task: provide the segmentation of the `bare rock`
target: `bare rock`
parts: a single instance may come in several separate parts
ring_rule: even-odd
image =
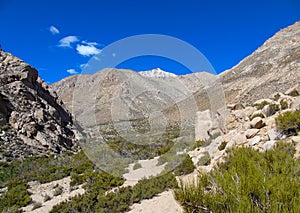
[[[258,117],[255,117],[251,122],[250,124],[252,128],[260,129],[261,128],[265,126],[265,124],[262,118]]]
[[[292,99],[291,108],[291,109],[296,110],[300,110],[300,96],[296,97],[295,97],[293,101]]]
[[[282,136],[280,132],[279,132],[275,129],[271,129],[267,131],[267,134],[269,138],[269,140],[279,140],[281,137]]]
[[[272,114],[271,110],[270,105],[267,105],[263,107],[262,112],[265,116],[266,117],[268,117],[272,115]]]
[[[296,143],[300,143],[300,136],[294,136],[291,138],[292,142]]]
[[[300,94],[300,85],[298,82],[298,84],[292,87],[285,92],[286,95],[291,95],[289,94],[295,93]]]
[[[259,131],[259,129],[248,129],[245,133],[247,139],[253,138]]]
[[[249,143],[251,146],[255,146],[257,144],[262,140],[260,136],[256,136],[250,140]]]
[[[266,142],[265,142],[262,147],[264,151],[265,151],[269,150],[273,148],[277,142],[276,140],[271,140]]]
[[[39,78],[37,70],[16,57],[6,52],[0,50],[0,85],[1,89],[0,94],[0,127],[6,123],[7,128],[3,137],[4,142],[6,140],[10,142],[4,146],[0,146],[0,152],[4,149],[12,159],[26,156],[41,155],[53,152],[57,152],[68,149],[74,151],[78,149],[73,138],[74,134],[71,128],[72,122],[72,117],[67,111],[48,90],[45,83]],[[55,129],[47,128],[51,124],[55,126]]]
[[[227,105],[228,109],[233,110],[240,110],[245,108],[243,104],[239,103],[235,104],[231,104]]]

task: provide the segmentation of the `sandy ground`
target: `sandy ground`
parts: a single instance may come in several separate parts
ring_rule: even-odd
[[[32,204],[22,208],[23,212],[42,213],[46,213],[50,211],[53,207],[54,206],[64,201],[68,200],[68,198],[73,197],[79,194],[83,194],[85,190],[81,187],[83,186],[78,186],[73,190],[71,190],[70,183],[71,179],[70,177],[66,177],[66,178],[48,183],[42,184],[36,181],[32,182],[29,183],[29,192],[32,193],[31,197],[33,201],[34,202],[43,204],[41,205],[43,206],[37,209],[33,210],[32,209],[34,205]],[[63,189],[63,191],[61,195],[55,196],[53,194],[57,185],[61,186]],[[50,196],[52,198],[48,201],[44,202],[44,199],[46,195]]]
[[[158,158],[160,157],[155,157],[155,158],[148,160],[139,160],[139,162],[142,166],[143,167],[135,170],[133,170],[133,168],[134,164],[130,164],[128,168],[129,172],[123,175],[123,176],[126,180],[123,186],[125,187],[128,186],[132,186],[136,184],[137,182],[143,178],[148,178],[151,176],[155,176],[160,174],[164,169],[165,164],[158,166],[156,166],[158,162]]]
[[[140,203],[132,205],[130,213],[182,213],[183,211],[182,207],[178,204],[173,195],[172,189],[161,193],[151,199],[143,200]],[[123,175],[126,180],[123,186],[132,186],[136,184],[139,180],[145,177],[148,178],[151,176],[155,176],[160,174],[164,169],[165,164],[160,166],[156,166],[158,161],[159,156],[155,158],[150,160],[140,160],[139,162],[142,166],[142,168],[134,170],[133,169],[134,164],[131,164],[128,168],[130,172]]]
[[[183,213],[183,209],[182,208],[173,197],[173,193],[170,189],[170,191],[166,191],[159,194],[153,198],[148,200],[144,200],[137,204],[132,205],[131,208],[132,210],[128,212],[131,213]]]

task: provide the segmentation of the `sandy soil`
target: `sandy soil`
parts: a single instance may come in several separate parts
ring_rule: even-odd
[[[173,196],[173,192],[170,190],[171,191],[166,191],[159,194],[153,198],[148,200],[142,200],[141,203],[132,205],[131,208],[132,210],[128,212],[131,213],[159,213],[183,213],[183,209],[182,208],[176,201]]]
[[[85,190],[81,186],[77,186],[76,188],[72,190],[70,186],[71,177],[66,177],[66,178],[48,183],[42,184],[36,181],[32,182],[29,182],[29,192],[32,193],[31,197],[33,201],[34,202],[43,204],[41,205],[43,206],[39,208],[32,211],[34,204],[31,204],[21,209],[25,212],[40,213],[46,213],[50,211],[53,207],[54,206],[64,201],[68,200],[68,198],[73,197],[79,194],[83,194]],[[57,185],[61,186],[63,190],[62,194],[57,196],[54,196],[54,192]],[[46,195],[50,196],[52,198],[48,201],[44,202],[44,199]]]
[[[130,213],[182,213],[183,211],[182,207],[178,204],[173,195],[172,189],[161,193],[151,199],[143,200],[140,203],[132,205]],[[156,166],[158,161],[159,156],[155,158],[150,160],[140,160],[139,162],[142,166],[142,168],[134,170],[133,169],[134,164],[131,164],[128,168],[130,172],[123,175],[126,180],[123,186],[132,186],[136,184],[139,180],[145,177],[148,178],[151,176],[155,176],[160,174],[164,169],[165,164],[160,166]]]
[[[133,168],[134,164],[130,164],[128,168],[129,172],[123,175],[123,176],[126,180],[123,186],[125,187],[128,186],[132,186],[136,184],[137,182],[143,178],[148,178],[151,176],[155,176],[161,173],[164,169],[165,164],[158,166],[156,166],[158,162],[158,158],[160,157],[155,157],[155,158],[148,160],[140,160],[139,162],[142,166],[143,167],[135,170],[133,170]]]

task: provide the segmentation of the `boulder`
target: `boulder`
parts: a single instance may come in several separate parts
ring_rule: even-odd
[[[271,110],[270,105],[265,105],[267,106],[264,106],[262,110],[261,110],[265,117],[268,117],[272,115],[272,114]]]
[[[245,133],[247,139],[253,138],[259,131],[259,129],[248,129]]]
[[[291,109],[296,110],[300,110],[300,96],[296,97],[295,98],[292,102],[291,105]]]
[[[251,146],[255,146],[257,144],[262,140],[260,136],[256,136],[250,140],[249,143]]]
[[[296,143],[300,143],[300,136],[294,136],[291,138],[292,142]]]
[[[231,104],[227,105],[227,108],[231,110],[240,110],[245,108],[243,104],[239,103],[237,104]]]
[[[265,142],[262,147],[264,151],[266,151],[272,149],[277,142],[276,140],[272,140]]]
[[[247,143],[247,139],[245,135],[246,134],[239,133],[235,135],[232,140],[234,141],[236,145],[241,145]]]
[[[262,118],[258,117],[255,117],[251,122],[250,124],[252,128],[260,129],[261,128],[265,126],[265,124]]]
[[[271,129],[267,131],[267,134],[269,138],[269,140],[279,140],[281,137],[282,136],[280,132],[279,132],[275,129]]]

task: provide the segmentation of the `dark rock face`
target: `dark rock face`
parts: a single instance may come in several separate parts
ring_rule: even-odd
[[[21,60],[4,51],[0,51],[0,129],[0,160],[6,160],[10,158],[18,158],[30,155],[37,155],[49,153],[58,153],[64,150],[74,150],[78,149],[74,139],[74,134],[72,130],[72,118],[70,114],[58,100],[55,93],[48,90],[48,85],[39,78],[37,70],[32,67]]]

